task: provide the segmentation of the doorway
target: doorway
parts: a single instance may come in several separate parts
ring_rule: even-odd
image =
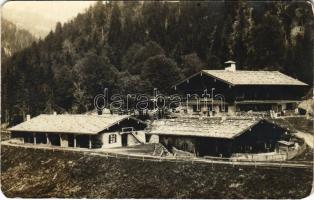
[[[48,134],[48,135],[51,145],[56,146],[60,146],[60,138],[58,134]]]
[[[122,134],[121,136],[122,142],[122,146],[127,146],[128,142],[128,134]]]

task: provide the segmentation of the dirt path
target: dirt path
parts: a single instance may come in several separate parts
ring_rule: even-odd
[[[314,147],[314,136],[312,134],[299,131],[295,134],[295,135],[300,138],[304,139],[305,143],[310,147],[313,149]]]

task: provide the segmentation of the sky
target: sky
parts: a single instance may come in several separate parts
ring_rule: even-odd
[[[63,23],[69,20],[74,18],[78,13],[82,13],[89,7],[95,3],[95,1],[8,1],[2,5],[2,17],[14,23],[19,27],[27,30],[37,37],[43,37],[48,34],[50,30],[53,30],[57,22],[59,21]]]

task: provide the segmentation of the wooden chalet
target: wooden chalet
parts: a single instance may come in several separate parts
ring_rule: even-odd
[[[306,92],[308,88],[307,84],[286,75],[278,71],[250,71],[236,70],[235,62],[231,61],[226,62],[232,65],[224,70],[203,70],[185,79],[173,86],[173,88],[185,98],[190,95],[189,104],[186,112],[201,113],[207,113],[211,111],[216,113],[223,112],[227,112],[230,114],[240,111],[267,111],[271,110],[278,112],[285,110],[292,110],[296,108],[302,97]],[[210,96],[208,105],[204,106],[202,96],[205,90]],[[200,99],[197,107],[196,94]],[[187,99],[182,99],[185,104]]]
[[[174,147],[180,150],[187,151],[199,156],[222,156],[227,157],[237,153],[256,153],[273,152],[278,145],[278,141],[290,141],[290,130],[265,119],[233,119],[211,118],[206,117],[202,118],[194,117],[195,118],[185,117],[187,118],[163,119],[154,121],[151,126],[151,130],[147,134],[147,139],[154,143],[158,142],[162,144],[170,150]]]
[[[108,148],[113,147],[128,146],[145,143],[145,134],[143,130],[146,128],[146,123],[130,116],[126,115],[60,115],[55,114],[51,115],[42,114],[40,115],[8,129],[11,133],[11,140],[20,143],[27,143],[66,147],[95,148]]]

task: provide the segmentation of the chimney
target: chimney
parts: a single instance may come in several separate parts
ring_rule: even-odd
[[[230,61],[226,61],[225,64],[228,64],[228,67],[225,68],[225,71],[230,71],[235,72],[236,70],[236,62],[229,60]]]
[[[26,116],[26,121],[30,121],[31,117],[28,113]]]

